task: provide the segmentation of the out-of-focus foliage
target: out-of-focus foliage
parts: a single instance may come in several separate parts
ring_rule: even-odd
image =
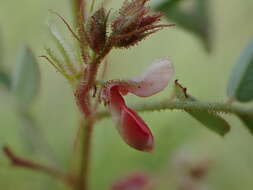
[[[253,39],[251,39],[247,46],[241,54],[236,63],[231,74],[227,89],[227,95],[231,98],[236,100],[240,102],[248,102],[252,100],[253,98]],[[238,116],[253,135],[253,119],[251,116],[245,115],[238,115]]]
[[[21,52],[19,56],[17,61],[17,65],[15,69],[12,81],[12,89],[14,94],[17,99],[18,104],[22,107],[29,107],[29,106],[34,99],[38,93],[39,89],[40,74],[38,64],[35,57],[32,52],[28,48],[24,48]]]
[[[10,78],[8,74],[6,72],[4,66],[4,50],[3,39],[2,34],[0,29],[0,86],[3,86],[7,88],[10,88]]]
[[[4,53],[3,41],[2,32],[0,29],[0,65],[2,65],[4,60],[3,57],[5,56],[3,55]]]
[[[248,102],[252,100],[253,98],[253,38],[252,38],[248,45],[242,53],[240,57],[238,59],[232,72],[228,85],[227,93],[229,97],[233,98],[240,102]]]
[[[251,133],[252,135],[253,133],[253,118],[249,116],[245,115],[238,115],[238,116],[249,130]]]
[[[160,4],[153,8],[155,9],[155,10],[163,12],[167,17],[168,19],[173,21],[179,26],[196,35],[202,42],[205,48],[208,52],[211,51],[212,45],[211,37],[212,33],[212,26],[210,22],[209,7],[210,9],[209,0],[165,0]]]
[[[38,64],[35,57],[31,51],[27,48],[23,48],[18,59],[18,62],[14,68],[15,72],[14,76],[11,79],[10,75],[12,74],[6,72],[5,68],[2,67],[5,65],[0,65],[0,84],[3,84],[6,88],[8,95],[12,95],[16,98],[15,105],[16,105],[18,118],[20,119],[20,128],[18,128],[23,141],[21,142],[28,151],[33,153],[39,151],[38,149],[42,150],[46,148],[46,144],[40,133],[35,120],[29,112],[30,106],[38,92],[40,85],[40,74]],[[3,50],[4,44],[0,44],[2,45],[1,51],[3,59]]]
[[[0,87],[2,85],[7,88],[10,88],[10,79],[8,74],[4,71],[0,71]]]

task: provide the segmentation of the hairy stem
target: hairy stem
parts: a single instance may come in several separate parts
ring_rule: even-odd
[[[193,101],[189,102],[179,101],[173,101],[173,102],[166,100],[167,101],[161,101],[154,102],[147,104],[143,104],[131,106],[134,110],[142,112],[149,111],[154,111],[170,109],[171,110],[177,109],[178,110],[186,110],[184,111],[196,110],[212,112],[216,112],[229,113],[239,115],[245,115],[252,116],[253,118],[253,109],[235,105],[229,105],[225,103],[213,103],[207,102]],[[97,114],[98,118],[101,119],[109,116],[109,112],[105,111],[102,111]]]
[[[79,176],[80,177],[79,190],[88,190],[88,178],[90,161],[91,147],[92,133],[93,125],[95,121],[93,110],[94,110],[91,106],[90,99],[90,95],[89,93],[95,84],[95,82],[98,70],[100,64],[112,48],[112,47],[111,43],[108,43],[108,44],[104,50],[101,54],[95,56],[91,63],[88,64],[83,74],[83,76],[75,92],[76,101],[79,108],[82,114],[84,115],[85,119],[85,124],[83,130],[82,130],[84,134],[81,138],[83,146],[82,148],[83,150],[81,157],[81,166]]]
[[[87,68],[84,72],[83,77],[75,93],[75,96],[77,101],[77,105],[78,105],[80,110],[85,116],[89,116],[91,115],[91,111],[89,103],[89,98],[88,94],[92,87],[94,86],[98,70],[99,66],[102,61],[110,51],[112,48],[112,43],[107,43],[109,44],[100,55],[97,55],[93,60],[87,67]]]

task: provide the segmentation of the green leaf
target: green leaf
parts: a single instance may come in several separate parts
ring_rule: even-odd
[[[249,130],[253,136],[253,117],[252,116],[244,115],[238,115],[238,116],[240,119],[245,125]]]
[[[185,111],[188,113],[197,120],[205,126],[211,130],[217,133],[222,136],[223,136],[229,132],[230,130],[230,126],[227,121],[222,118],[221,116],[214,112],[210,110],[210,111],[189,110]],[[187,93],[186,91],[187,89],[183,87],[179,84],[177,80],[175,82],[175,93],[178,99],[182,101],[188,102],[193,101],[197,102],[197,100],[188,94]]]
[[[238,59],[235,65],[233,70],[228,84],[227,91],[228,96],[235,99],[240,102],[248,102],[252,100],[253,98],[253,37],[250,42],[241,55]]]
[[[222,118],[222,117],[215,113],[209,112],[206,111],[206,112],[194,110],[190,111],[187,111],[189,114],[201,123],[207,127],[211,130],[223,136],[230,131],[230,126],[227,121]]]
[[[3,65],[4,59],[4,48],[2,36],[2,32],[0,29],[0,86],[3,86],[7,88],[8,89],[10,89],[11,81],[9,74],[5,71],[5,69]]]
[[[0,71],[0,87],[2,85],[8,89],[10,89],[11,85],[11,82],[10,77],[6,72]]]
[[[210,23],[209,14],[209,4],[208,0],[192,0],[193,6],[191,7],[187,10],[184,10],[180,7],[187,1],[177,0],[166,0],[166,1],[155,7],[154,9],[161,12],[165,13],[166,17],[170,20],[174,21],[177,25],[196,35],[202,42],[205,48],[208,52],[211,51],[211,32],[210,32],[212,28]],[[189,1],[186,2],[189,3]]]
[[[39,67],[36,59],[31,50],[27,48],[24,48],[21,52],[18,58],[17,63],[13,77],[12,84],[12,89],[15,96],[20,106],[26,106],[26,107],[30,105],[38,93],[39,89],[40,76]]]

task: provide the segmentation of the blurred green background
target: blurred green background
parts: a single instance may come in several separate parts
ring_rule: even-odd
[[[208,130],[195,120],[182,111],[165,111],[161,112],[143,113],[141,115],[151,128],[154,134],[156,146],[155,151],[151,154],[135,151],[122,142],[110,119],[106,119],[99,122],[95,129],[93,144],[91,179],[91,185],[93,190],[107,189],[114,180],[133,171],[146,171],[155,176],[174,175],[171,166],[174,156],[185,150],[187,155],[196,159],[209,158],[213,163],[206,182],[209,189],[249,190],[253,188],[252,176],[253,172],[253,138],[242,125],[239,120],[231,115],[223,116],[231,123],[232,131],[223,138]],[[222,102],[226,100],[226,87],[230,72],[237,57],[248,42],[253,33],[253,0],[240,1],[236,0],[223,1],[213,0],[210,3],[210,10],[213,29],[213,49],[210,54],[206,53],[202,45],[195,36],[179,27],[168,28],[159,32],[142,42],[137,46],[127,50],[114,50],[109,58],[109,79],[133,76],[139,73],[155,59],[162,57],[169,56],[173,61],[176,71],[175,79],[179,79],[181,83],[188,87],[190,93],[201,100]],[[71,89],[66,80],[44,61],[38,58],[41,70],[41,86],[40,93],[32,109],[32,114],[35,118],[40,131],[44,136],[51,149],[47,151],[39,151],[35,154],[30,151],[24,143],[24,138],[20,134],[20,120],[18,119],[13,98],[9,93],[0,88],[0,146],[8,144],[19,154],[25,157],[44,162],[49,164],[48,156],[52,157],[63,169],[67,169],[71,157],[72,147],[80,116],[76,107]],[[70,5],[69,0],[25,0],[21,1],[9,0],[0,0],[0,26],[4,42],[4,66],[10,70],[15,66],[16,56],[23,45],[28,44],[37,56],[44,54],[43,47],[51,44],[46,24],[55,17],[49,13],[49,9],[54,9],[70,21]],[[10,190],[17,189],[23,190],[32,189],[62,189],[62,184],[46,175],[19,168],[10,168],[4,155],[0,153],[0,189]],[[171,89],[171,85],[165,91],[151,98],[142,99],[129,95],[127,99],[129,103],[150,101],[169,96]],[[113,7],[114,11],[124,0],[112,0],[108,7]],[[174,189],[173,186],[164,186],[160,189]],[[61,23],[57,21],[57,26],[63,27]],[[171,183],[169,176],[165,181]]]

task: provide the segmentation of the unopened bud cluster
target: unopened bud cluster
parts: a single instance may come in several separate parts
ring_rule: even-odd
[[[160,20],[163,15],[162,13],[151,13],[150,9],[147,7],[145,5],[148,0],[132,0],[130,1],[126,0],[121,8],[117,14],[119,15],[113,20],[111,24],[108,24],[108,20],[109,14],[104,8],[102,8],[95,12],[88,21],[87,26],[87,38],[90,46],[97,54],[105,47],[106,41],[109,41],[110,45],[114,47],[123,48],[127,48],[131,46],[135,45],[146,37],[155,32],[163,28],[172,25],[161,25],[157,24]],[[107,32],[110,25],[111,25],[111,34],[107,36]]]

